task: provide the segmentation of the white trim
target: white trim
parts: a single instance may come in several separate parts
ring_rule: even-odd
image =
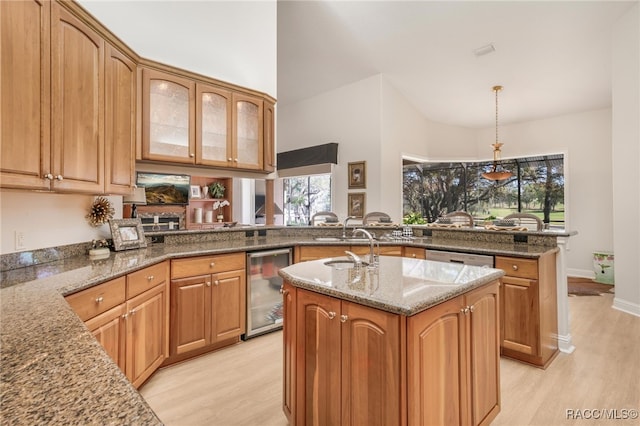
[[[567,276],[591,279],[596,279],[595,274],[593,270],[588,270],[571,268],[567,268]]]
[[[639,317],[640,317],[640,305],[618,298],[614,297],[614,301],[612,307],[617,310]]]
[[[566,353],[570,353],[574,351],[575,347],[572,343],[570,330],[567,277],[566,258],[566,252],[568,251],[569,237],[557,237],[557,245],[559,250],[556,257],[556,270],[557,292],[557,320],[558,346],[561,351]]]
[[[566,353],[571,353],[575,350],[575,346],[571,343],[572,339],[571,334],[567,334],[565,335],[558,335],[558,347],[561,352]]]

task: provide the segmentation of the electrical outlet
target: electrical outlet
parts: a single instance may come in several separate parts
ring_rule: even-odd
[[[17,231],[19,230],[15,231],[15,250],[23,250],[26,248],[25,239],[25,232],[23,231]]]

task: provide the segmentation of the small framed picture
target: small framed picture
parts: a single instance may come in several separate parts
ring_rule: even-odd
[[[349,162],[348,165],[349,180],[348,189],[362,189],[366,188],[366,161],[360,161],[358,162]]]
[[[348,216],[353,216],[357,218],[361,218],[364,216],[365,208],[365,193],[348,193]]]
[[[201,198],[201,191],[200,186],[196,185],[190,185],[190,198],[194,198],[198,199]]]
[[[115,251],[143,248],[147,246],[143,228],[139,218],[133,219],[111,219],[109,222],[111,232]]]

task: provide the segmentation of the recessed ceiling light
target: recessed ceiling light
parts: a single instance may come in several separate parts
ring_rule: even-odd
[[[473,51],[475,56],[477,57],[485,55],[493,52],[496,50],[494,45],[492,43],[485,45],[476,49]]]

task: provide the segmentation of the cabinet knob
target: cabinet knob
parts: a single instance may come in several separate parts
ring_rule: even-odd
[[[53,175],[50,173],[48,173],[44,175],[44,179],[51,180],[53,179]]]
[[[211,282],[209,281],[207,281],[206,284],[209,288],[211,286]]]
[[[195,154],[192,153],[188,155],[192,158],[195,157]]]
[[[121,316],[123,317],[121,318],[126,320],[128,316],[128,313],[125,313]]]
[[[519,270],[518,269],[518,265],[512,265],[512,269],[515,271]]]
[[[463,309],[462,307],[460,311],[464,314],[466,315],[469,311],[469,307],[467,306],[466,305]]]
[[[474,305],[471,305],[469,308],[469,312],[474,312],[475,308]]]
[[[104,300],[102,296],[99,296],[99,297],[95,299],[95,302],[99,304],[100,303],[104,301],[102,300]]]
[[[219,280],[215,280],[214,283],[217,287],[219,284]]]
[[[238,162],[238,159],[236,158],[235,157],[234,162]]]
[[[56,180],[61,181],[64,179],[62,175],[58,175],[54,178],[56,178]]]
[[[234,160],[232,158],[228,158],[229,163],[230,162]]]
[[[148,281],[152,281],[154,278],[154,276],[152,275],[148,276],[147,279]]]
[[[212,268],[215,266],[215,262],[211,262],[210,265],[211,269]]]
[[[342,315],[340,316],[340,320],[343,324],[344,323],[348,320],[348,316],[346,315]]]
[[[414,252],[412,255],[412,258],[416,258],[416,254]]]
[[[132,309],[130,312],[130,315],[135,315],[136,311],[136,309]]]
[[[336,315],[336,313],[332,311],[331,310],[328,314],[330,320],[334,319]]]
[[[279,292],[281,293],[279,294],[284,294],[284,290],[283,286],[281,286]]]

